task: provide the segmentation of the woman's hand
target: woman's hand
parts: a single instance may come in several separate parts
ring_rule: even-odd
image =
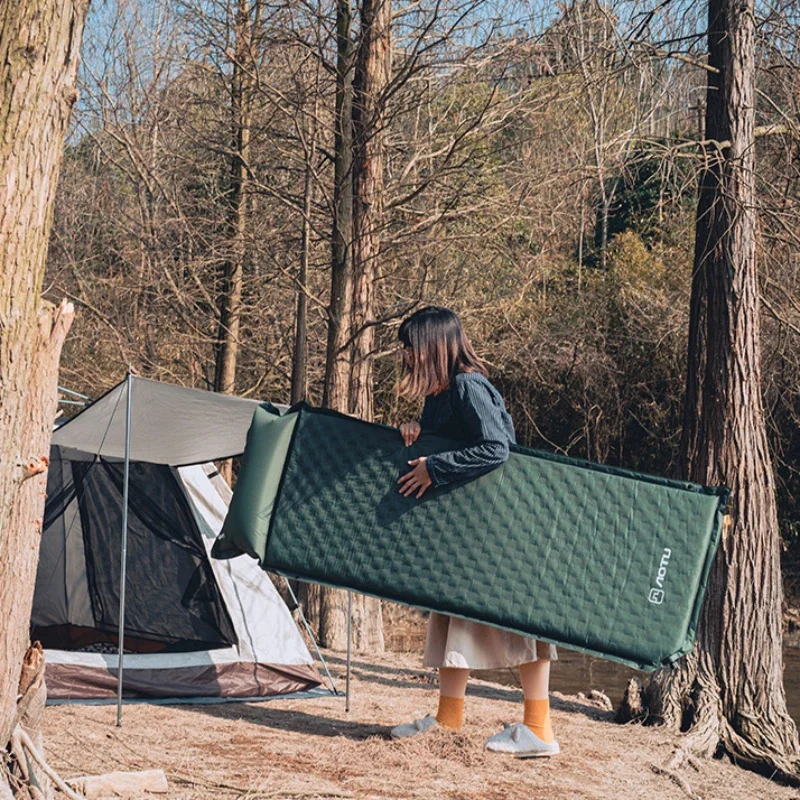
[[[421,457],[409,461],[408,464],[414,467],[411,471],[401,477],[398,481],[400,485],[400,493],[407,497],[412,495],[416,490],[416,499],[420,498],[432,483],[431,479],[426,466],[426,457]]]
[[[409,446],[417,440],[421,432],[421,428],[418,422],[408,422],[406,423],[402,423],[399,428],[401,435],[404,441],[405,446]]]

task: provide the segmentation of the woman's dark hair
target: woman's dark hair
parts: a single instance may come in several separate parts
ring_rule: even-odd
[[[403,394],[413,398],[440,393],[448,388],[455,375],[461,372],[478,372],[486,376],[488,372],[483,361],[476,355],[457,315],[447,307],[429,306],[417,311],[402,322],[397,336],[411,356],[404,359],[400,389]]]

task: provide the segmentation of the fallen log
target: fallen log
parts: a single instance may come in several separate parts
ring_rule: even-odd
[[[14,733],[14,735],[19,737],[19,742],[26,752],[41,770],[69,800],[85,800],[82,796],[71,788],[55,771],[46,761],[30,737],[22,728],[18,727]]]
[[[73,790],[80,792],[87,800],[98,800],[111,797],[131,798],[147,794],[162,794],[168,792],[168,786],[165,774],[162,769],[137,772],[113,772],[97,776],[87,776],[71,779],[67,782]]]

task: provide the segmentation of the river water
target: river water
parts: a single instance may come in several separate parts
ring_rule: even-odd
[[[552,666],[550,685],[552,690],[567,694],[587,693],[594,688],[608,695],[615,707],[620,703],[628,680],[633,676],[645,682],[648,673],[643,673],[613,662],[596,658],[559,647],[559,661]],[[786,688],[788,709],[795,721],[800,725],[800,648],[784,646],[784,683]],[[418,629],[392,632],[389,637],[389,648],[401,651],[412,651],[417,650],[421,653],[424,646],[425,631]],[[475,677],[507,685],[518,686],[515,675],[509,670],[475,672]]]

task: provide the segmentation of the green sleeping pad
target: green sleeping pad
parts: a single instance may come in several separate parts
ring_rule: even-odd
[[[229,512],[212,554],[221,559],[248,553],[265,569],[288,577],[351,590],[484,623],[647,670],[669,664],[692,649],[709,570],[718,545],[728,490],[659,478],[514,446],[505,465],[475,480],[428,490],[420,500],[401,496],[397,483],[412,458],[464,446],[423,432],[417,443],[407,449],[396,429],[301,404],[280,417],[269,405],[256,409]]]

